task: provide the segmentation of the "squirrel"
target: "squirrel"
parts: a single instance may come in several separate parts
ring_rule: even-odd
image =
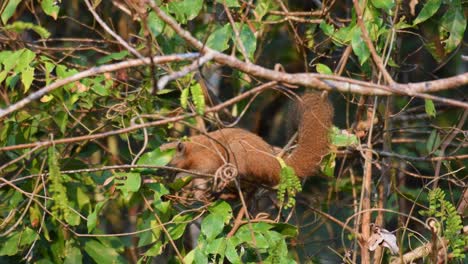
[[[265,142],[262,138],[251,132],[238,128],[224,128],[208,133],[190,137],[188,141],[169,143],[161,147],[162,149],[175,148],[176,152],[169,164],[170,166],[200,173],[214,174],[224,165],[229,163],[235,166],[241,181],[246,180],[247,182],[272,186],[277,185],[280,181],[281,166],[276,156],[279,152],[277,148]],[[329,138],[328,133],[332,125],[333,107],[327,99],[316,93],[305,93],[298,104],[300,117],[296,149],[284,158],[285,163],[294,169],[297,176],[301,178],[314,175],[322,158],[328,151]],[[206,181],[198,189],[207,189]]]

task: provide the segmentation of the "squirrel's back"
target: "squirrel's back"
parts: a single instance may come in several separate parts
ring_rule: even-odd
[[[277,151],[260,137],[248,131],[237,128],[226,128],[205,134],[192,137],[188,142],[182,142],[177,145],[177,151],[170,165],[184,169],[213,174],[226,163],[231,163],[236,167],[241,178],[253,182],[270,185],[274,185],[279,182],[280,174],[280,166],[276,158]],[[296,174],[300,177],[310,176],[315,173],[323,156],[328,153],[328,131],[332,124],[333,109],[329,101],[318,94],[309,93],[303,96],[299,104],[301,116],[298,132],[298,139],[297,146],[289,156],[285,158],[285,162],[295,170]]]

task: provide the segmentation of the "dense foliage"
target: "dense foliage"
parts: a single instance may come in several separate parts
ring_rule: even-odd
[[[150,1],[99,1],[5,0],[0,6],[0,262],[69,263],[307,263],[352,262],[397,263],[419,259],[429,262],[463,262],[468,242],[466,217],[468,194],[466,183],[468,150],[466,120],[468,115],[467,98],[466,18],[468,7],[462,0],[395,1],[391,0],[348,1],[192,0]],[[280,186],[238,191],[245,196],[224,200],[211,197],[197,201],[183,188],[198,175],[174,179],[172,169],[166,167],[174,152],[158,148],[164,143],[185,140],[192,135],[226,126],[242,126],[261,136],[274,145],[284,146],[289,142],[288,128],[293,127],[288,99],[301,88],[297,84],[305,84],[306,89],[327,89],[335,108],[335,127],[330,129],[330,154],[323,158],[320,175],[301,182],[279,156],[281,179]],[[262,73],[255,65],[276,70],[277,75]],[[232,61],[207,51],[222,52],[238,60]],[[305,73],[288,79],[281,73]],[[202,43],[200,48],[190,41],[190,35]]]

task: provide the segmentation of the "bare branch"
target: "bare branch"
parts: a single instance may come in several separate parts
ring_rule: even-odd
[[[177,72],[167,75],[159,79],[158,83],[157,84],[157,88],[160,90],[164,88],[167,84],[167,83],[171,81],[182,77],[190,73],[191,72],[195,71],[207,62],[213,59],[213,53],[208,53],[196,60],[190,65]]]

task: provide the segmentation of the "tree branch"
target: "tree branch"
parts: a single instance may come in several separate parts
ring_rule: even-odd
[[[152,61],[151,58],[138,59],[134,59],[112,64],[97,66],[63,79],[60,79],[44,87],[37,91],[32,93],[26,97],[12,105],[11,105],[4,109],[0,109],[0,119],[15,111],[20,109],[33,101],[38,99],[50,92],[62,86],[79,80],[88,77],[107,72],[117,71],[121,69],[152,64],[150,63],[160,64],[177,61],[192,60],[199,57],[199,53],[187,53],[185,54],[176,54],[164,56],[155,56]]]
[[[81,136],[68,138],[31,143],[22,144],[14,145],[10,146],[0,147],[0,151],[6,151],[29,148],[36,147],[47,147],[53,145],[77,142],[89,140],[94,140],[114,135],[122,134],[131,132],[140,129],[148,127],[157,126],[180,121],[187,118],[194,117],[198,114],[194,113],[190,113],[186,114],[168,118],[161,120],[150,122],[142,124],[137,124],[124,128],[92,135]],[[216,112],[221,110],[228,106],[232,105],[248,97],[271,87],[271,83],[266,83],[239,95],[224,102],[215,106],[205,109],[205,113]]]
[[[446,79],[442,79],[434,81],[409,84],[400,84],[393,82],[388,86],[373,84],[342,77],[330,75],[325,76],[321,74],[307,73],[301,73],[291,74],[268,69],[252,63],[242,61],[236,58],[214,50],[207,47],[197,39],[191,35],[189,31],[185,30],[171,17],[165,13],[152,1],[147,1],[155,13],[182,38],[188,43],[204,54],[213,53],[213,60],[219,63],[258,77],[285,83],[323,90],[336,90],[342,92],[348,92],[369,95],[378,95],[387,96],[393,94],[397,94],[420,97],[444,102],[464,108],[468,110],[468,104],[458,101],[450,99],[437,97],[432,95],[425,94],[419,91],[429,92],[452,89],[468,83],[468,73],[463,74]],[[332,80],[327,82],[325,79]]]

